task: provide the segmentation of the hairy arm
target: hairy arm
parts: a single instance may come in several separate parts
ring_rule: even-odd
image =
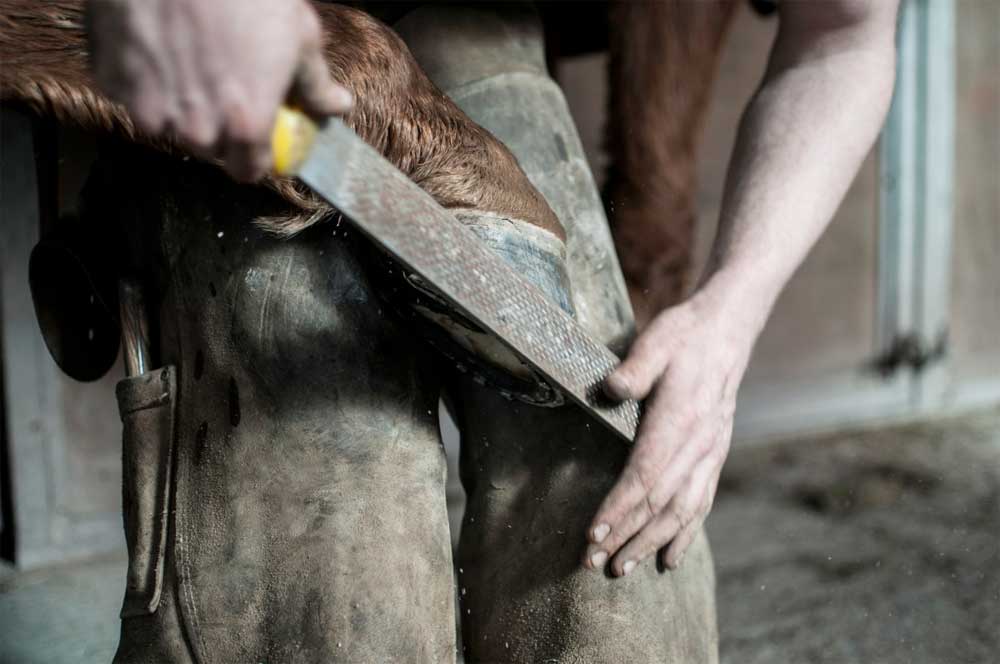
[[[711,508],[720,472],[729,448],[736,394],[754,344],[782,288],[829,223],[883,123],[890,101],[894,77],[896,0],[784,0],[780,5],[780,27],[763,81],[743,115],[728,174],[719,227],[709,266],[692,298],[659,314],[637,339],[627,358],[605,383],[612,397],[648,398],[646,411],[628,465],[591,522],[584,564],[596,569],[610,561],[613,575],[627,574],[639,561],[660,550],[664,565],[675,568]]]

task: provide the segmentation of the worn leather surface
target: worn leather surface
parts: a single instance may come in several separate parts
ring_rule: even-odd
[[[159,605],[163,584],[174,452],[177,394],[176,368],[169,366],[119,381],[116,392],[123,425],[122,457],[124,525],[129,558],[125,597],[121,614],[122,618],[154,613]]]
[[[616,578],[581,567],[585,531],[601,500],[611,487],[629,451],[614,436],[593,424],[572,406],[544,409],[507,401],[494,392],[463,380],[457,398],[462,441],[461,475],[468,499],[456,558],[464,650],[467,662],[514,662],[691,664],[717,662],[717,635],[712,557],[704,534],[697,536],[678,571],[663,570],[652,559],[642,562],[628,577]]]
[[[101,180],[123,227],[129,229],[135,270],[143,272],[158,304],[161,362],[177,367],[176,449],[170,529],[162,596],[155,614],[124,618],[117,662],[446,662],[454,660],[453,581],[444,489],[445,465],[437,428],[437,381],[425,363],[424,349],[384,312],[351,245],[358,239],[331,224],[319,226],[290,241],[275,240],[251,228],[254,215],[273,213],[278,202],[267,191],[234,185],[213,169],[128,149],[105,159],[89,197],[98,200]]]
[[[511,402],[463,377],[451,389],[462,434],[461,476],[468,498],[457,555],[464,654],[467,662],[554,662],[687,664],[718,661],[713,564],[705,534],[697,536],[678,571],[659,570],[651,559],[639,565],[628,577],[617,579],[581,567],[586,527],[625,463],[627,448],[571,406],[546,410]],[[533,13],[521,4],[494,7],[425,7],[410,14],[396,26],[427,73],[474,120],[503,140],[561,220],[567,233],[568,271],[577,318],[591,333],[620,353],[633,335],[634,322],[604,214],[565,100],[545,71],[540,29]]]

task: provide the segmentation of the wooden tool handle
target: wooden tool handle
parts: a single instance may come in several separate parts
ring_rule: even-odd
[[[274,173],[283,176],[295,175],[299,167],[307,157],[317,134],[318,128],[315,122],[305,114],[298,110],[283,105],[278,109],[271,137],[271,142],[274,164]]]

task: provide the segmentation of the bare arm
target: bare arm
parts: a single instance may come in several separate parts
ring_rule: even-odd
[[[659,550],[667,567],[675,567],[709,511],[729,447],[736,394],[754,344],[782,288],[828,224],[879,131],[888,108],[894,77],[896,0],[784,0],[780,5],[780,26],[764,80],[744,113],[729,169],[718,233],[709,266],[697,292],[688,301],[662,312],[638,338],[625,361],[607,380],[607,392],[618,397],[648,398],[647,409],[629,463],[590,525],[585,564],[596,569],[610,560],[613,575],[627,574],[639,561]]]
[[[856,0],[838,3],[844,7],[819,10],[818,3],[794,1],[781,4],[781,25],[764,82],[743,116],[728,175],[718,234],[704,290],[729,293],[724,299],[744,302],[748,320],[760,327],[782,288],[829,223],[882,126],[889,104],[893,83],[896,3],[892,0]]]

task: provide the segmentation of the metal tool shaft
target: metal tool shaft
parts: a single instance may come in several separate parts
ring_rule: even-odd
[[[119,280],[119,303],[124,362],[127,376],[136,376],[151,370],[149,324],[143,288],[137,279],[126,277]]]

